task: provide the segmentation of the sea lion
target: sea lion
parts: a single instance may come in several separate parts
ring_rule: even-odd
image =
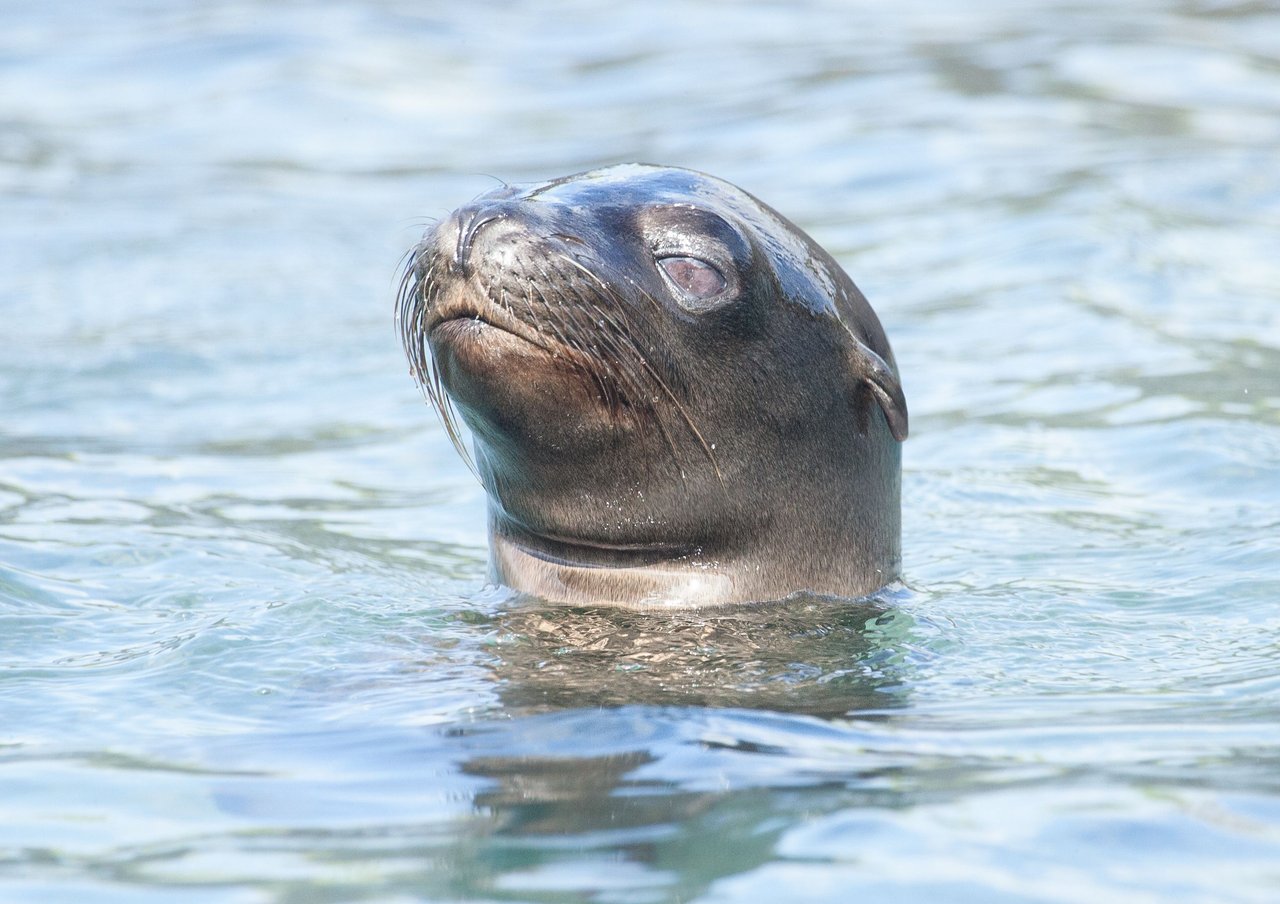
[[[900,567],[900,443],[907,435],[907,407],[889,344],[874,311],[841,267],[799,228],[748,193],[724,181],[689,170],[629,163],[529,186],[503,186],[483,194],[431,228],[410,255],[397,304],[397,326],[415,378],[434,403],[464,458],[454,408],[473,433],[473,467],[488,494],[492,575],[498,582],[553,602],[634,606],[698,606],[782,599],[800,591],[851,598],[870,594],[896,578]]]

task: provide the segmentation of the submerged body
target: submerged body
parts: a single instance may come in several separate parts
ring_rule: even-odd
[[[803,592],[849,597],[865,596],[897,578],[900,565],[900,442],[907,434],[907,410],[889,345],[874,311],[838,264],[792,223],[730,183],[688,170],[626,164],[529,187],[504,187],[487,193],[436,225],[415,250],[400,299],[399,326],[415,377],[435,402],[456,442],[455,409],[472,431],[475,468],[488,494],[493,578],[506,585],[559,603],[692,606],[772,600]]]

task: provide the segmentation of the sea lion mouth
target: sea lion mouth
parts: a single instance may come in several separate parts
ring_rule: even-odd
[[[554,356],[554,351],[539,341],[532,339],[520,332],[493,321],[478,313],[474,314],[462,314],[440,320],[430,326],[425,333],[433,345],[455,345],[461,342],[478,342],[498,346],[513,342],[541,351]]]
[[[451,344],[460,341],[500,340],[501,345],[512,339],[556,357],[557,351],[554,344],[538,333],[535,327],[508,312],[484,293],[460,292],[450,299],[440,300],[427,310],[421,325],[422,335],[432,343]]]

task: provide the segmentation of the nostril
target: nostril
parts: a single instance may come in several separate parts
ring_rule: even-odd
[[[504,218],[505,214],[499,211],[487,210],[474,210],[469,212],[461,210],[459,216],[460,224],[454,254],[451,262],[451,269],[460,276],[468,276],[468,260],[472,244],[477,233],[487,224]]]

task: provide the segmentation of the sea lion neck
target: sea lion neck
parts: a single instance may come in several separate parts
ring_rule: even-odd
[[[575,605],[594,605],[612,603],[633,608],[684,608],[739,601],[732,569],[714,560],[703,557],[699,550],[676,550],[680,555],[666,556],[660,547],[619,549],[555,541],[523,533],[513,534],[494,524],[491,517],[490,548],[490,569],[495,581],[546,600]]]
[[[669,540],[659,540],[647,542],[613,542],[582,536],[557,535],[529,530],[505,515],[493,505],[489,515],[491,536],[519,548],[529,555],[551,563],[591,568],[619,567],[624,568],[649,566],[659,562],[696,559],[703,555],[703,547],[691,542],[673,542]]]

